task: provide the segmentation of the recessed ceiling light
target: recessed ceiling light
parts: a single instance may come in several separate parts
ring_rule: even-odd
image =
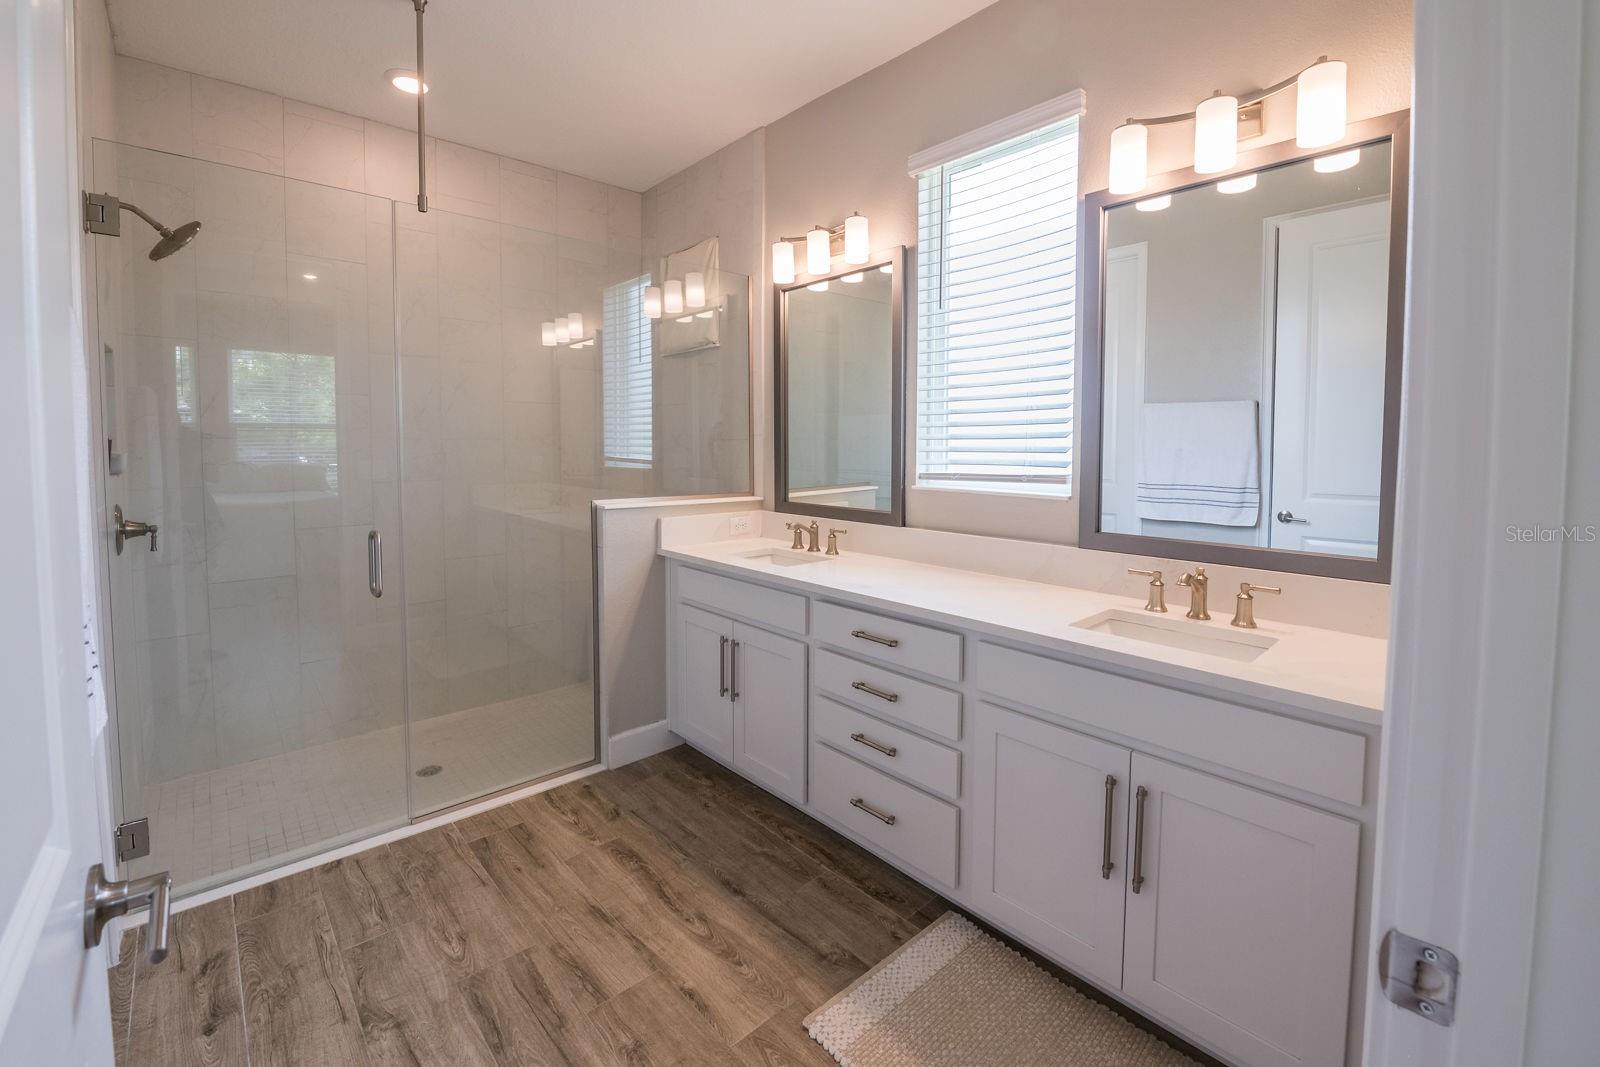
[[[415,71],[401,68],[391,68],[385,72],[385,80],[395,88],[410,95],[416,95],[418,90],[418,81]],[[431,85],[423,87],[425,92],[431,92]]]

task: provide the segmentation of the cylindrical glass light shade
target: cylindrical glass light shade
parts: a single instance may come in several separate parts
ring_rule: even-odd
[[[1335,173],[1352,168],[1360,162],[1360,149],[1351,149],[1344,151],[1318,157],[1313,160],[1314,170],[1319,173]]]
[[[685,305],[691,309],[703,308],[706,303],[706,292],[704,276],[702,272],[688,272],[685,277],[684,284],[684,293]]]
[[[795,257],[793,244],[787,241],[780,241],[772,244],[772,279],[775,284],[784,285],[793,283],[795,279]]]
[[[844,227],[845,260],[849,264],[857,265],[866,263],[870,256],[869,227],[868,218],[858,213],[845,218]]]
[[[1109,170],[1109,192],[1116,195],[1138,192],[1145,187],[1148,176],[1148,127],[1130,122],[1116,128],[1112,133]]]
[[[830,234],[828,230],[818,227],[811,230],[806,234],[807,264],[807,272],[814,275],[828,273],[831,265]]]
[[[554,322],[546,322],[541,325],[541,342],[543,346],[552,347],[557,344],[556,335],[556,326]]]
[[[1164,194],[1138,201],[1134,205],[1137,210],[1143,212],[1151,212],[1163,210],[1170,206],[1172,199],[1171,194]]]
[[[864,272],[857,272],[852,274],[846,275],[840,279],[842,282],[855,284],[860,283],[864,280]]]
[[[1237,98],[1230,96],[1214,96],[1198,104],[1195,114],[1194,170],[1198,173],[1216,173],[1233,167],[1237,161],[1238,109]]]
[[[580,313],[572,313],[567,316],[567,325],[569,336],[575,339],[581,339],[584,335],[584,327],[583,318]]]
[[[659,319],[662,315],[663,305],[661,288],[657,286],[647,286],[644,291],[644,312],[648,319]]]
[[[816,292],[826,292],[829,288],[829,282],[825,280],[808,285],[806,289]]]
[[[565,316],[554,321],[554,335],[557,344],[567,344],[571,339]]]
[[[663,306],[666,314],[673,315],[680,315],[684,309],[683,283],[679,280],[673,279],[665,281]]]
[[[1219,193],[1228,194],[1235,194],[1245,192],[1254,189],[1257,183],[1257,174],[1248,174],[1239,177],[1218,182],[1216,188]]]
[[[1297,146],[1304,148],[1315,148],[1335,143],[1344,137],[1347,117],[1346,110],[1347,66],[1344,62],[1324,60],[1300,73],[1297,80]]]

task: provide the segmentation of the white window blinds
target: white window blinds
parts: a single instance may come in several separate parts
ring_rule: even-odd
[[[650,468],[653,460],[653,378],[651,324],[644,311],[644,292],[651,278],[640,277],[605,288],[603,300],[602,370],[603,384],[603,442],[606,467],[617,468]]]
[[[1069,495],[1072,463],[1078,118],[1074,115],[1028,133],[919,172],[918,291],[918,415],[917,478],[918,484],[1020,489]]]

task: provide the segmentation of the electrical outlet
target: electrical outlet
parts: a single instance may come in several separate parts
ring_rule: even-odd
[[[754,519],[751,514],[734,515],[730,520],[730,531],[733,536],[747,535],[753,532],[754,526]]]

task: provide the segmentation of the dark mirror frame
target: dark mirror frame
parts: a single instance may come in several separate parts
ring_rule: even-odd
[[[1188,168],[1153,177],[1139,193],[1114,196],[1103,190],[1084,197],[1077,270],[1081,282],[1079,351],[1081,387],[1076,405],[1083,433],[1079,544],[1083,548],[1381,583],[1390,581],[1400,419],[1406,292],[1410,112],[1401,111],[1349,124],[1344,140],[1312,151],[1299,149],[1292,140],[1239,154],[1237,165],[1227,172],[1201,175]],[[1101,531],[1103,361],[1102,324],[1104,311],[1105,211],[1151,197],[1208,186],[1232,177],[1278,168],[1321,156],[1388,141],[1391,146],[1389,278],[1386,334],[1387,338],[1378,550],[1373,559],[1252,546],[1231,545]]]
[[[831,274],[806,277],[804,281],[774,286],[775,354],[775,396],[774,429],[775,480],[774,511],[840,521],[851,521],[898,526],[904,526],[904,481],[906,349],[905,338],[905,290],[906,258],[904,245],[877,252],[866,264],[851,266]],[[890,507],[888,511],[800,504],[789,501],[787,438],[788,309],[786,294],[821,281],[835,281],[844,276],[878,268],[891,264],[891,408]]]

